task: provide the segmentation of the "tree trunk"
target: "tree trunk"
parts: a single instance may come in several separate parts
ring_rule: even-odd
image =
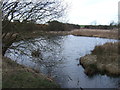
[[[7,50],[12,44],[12,43],[16,41],[17,35],[14,35],[14,33],[10,33],[9,35],[6,35],[6,37],[2,38],[2,55],[4,56]]]

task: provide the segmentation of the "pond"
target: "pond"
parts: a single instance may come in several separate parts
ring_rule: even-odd
[[[93,49],[98,45],[102,45],[106,43],[107,42],[116,42],[117,40],[101,38],[91,37],[75,36],[71,35],[63,36],[56,36],[52,35],[54,36],[49,36],[37,38],[29,40],[17,42],[12,44],[12,45],[7,51],[5,55],[10,58],[21,64],[34,68],[47,75],[51,77],[63,88],[116,88],[120,87],[120,78],[116,77],[110,77],[106,75],[102,75],[98,74],[92,77],[87,76],[84,72],[84,68],[80,65],[80,57],[87,55],[85,54],[90,54]],[[37,50],[39,50],[39,56],[37,57],[32,56],[31,53]]]

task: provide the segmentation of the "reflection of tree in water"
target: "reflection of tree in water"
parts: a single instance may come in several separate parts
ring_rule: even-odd
[[[23,62],[24,64],[24,60],[27,59],[28,59],[35,63],[35,68],[40,69],[38,68],[44,67],[49,75],[50,74],[51,74],[56,67],[57,69],[58,64],[62,63],[63,57],[61,54],[62,50],[61,46],[64,40],[63,40],[62,36],[47,36],[46,34],[46,37],[37,38],[33,40],[26,40],[14,43],[7,51],[7,54],[5,55],[11,55],[13,59],[14,58],[17,62],[18,58],[19,58],[22,64]]]
[[[50,75],[54,72],[54,68],[55,69],[60,65],[58,64],[64,63],[61,61],[65,58],[61,55],[62,49],[61,44],[62,46],[61,42],[62,44],[64,40],[63,40],[62,36],[46,36],[45,38],[46,44],[44,46],[45,48],[41,51],[42,55],[42,60],[37,58],[35,59],[37,60],[34,59],[38,65],[44,65],[47,72],[45,72],[49,75]]]
[[[59,48],[61,44],[64,40],[62,36],[52,35],[47,35],[45,38],[47,43],[50,44],[52,44],[56,46],[58,45]],[[65,36],[64,37],[65,39]]]

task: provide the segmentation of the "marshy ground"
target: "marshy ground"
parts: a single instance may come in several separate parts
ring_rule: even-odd
[[[92,53],[83,57],[81,57],[80,62],[83,66],[85,69],[85,73],[89,75],[94,75],[92,74],[98,73],[110,75],[116,76],[120,75],[120,55],[119,50],[120,42],[116,42],[114,43],[107,43],[101,46],[96,46],[94,50],[93,49]]]
[[[118,30],[116,29],[109,30],[99,29],[77,29],[72,31],[71,30],[71,34],[81,36],[95,37],[105,38],[118,39],[120,36],[118,34]]]
[[[120,75],[120,54],[119,52],[120,42],[115,42],[117,43],[107,43],[102,46],[96,46],[92,53],[92,54],[84,56],[85,57],[82,57],[80,61],[83,66],[85,69],[85,73],[91,75],[98,72],[104,74],[113,75],[117,76],[115,75]],[[117,29],[109,30],[93,29],[76,29],[71,31],[65,32],[56,32],[52,31],[49,33],[56,34],[66,34],[64,35],[70,34],[79,36],[96,37],[104,38],[115,39],[119,39],[120,37],[119,33],[118,35],[118,31]]]

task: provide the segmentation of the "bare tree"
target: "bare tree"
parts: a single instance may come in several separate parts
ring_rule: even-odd
[[[19,20],[20,22],[33,21],[37,23],[43,23],[48,22],[48,21],[53,19],[62,17],[64,14],[66,7],[62,1],[63,0],[4,0],[0,1],[2,2],[1,9],[2,7],[2,37],[3,43],[2,41],[3,45],[2,50],[3,55],[4,55],[7,49],[16,39],[17,34],[13,33],[15,32],[10,32],[10,28],[12,30],[15,30],[15,26],[12,26],[11,23],[12,22],[16,20]],[[9,42],[8,40],[9,38]],[[7,40],[7,44],[6,42]]]
[[[21,1],[19,0],[14,1],[14,2],[10,0],[4,0],[2,6],[2,11],[3,15],[2,20],[11,20],[9,21],[16,19],[23,20],[27,21],[25,20],[30,20],[41,21],[46,20],[44,21],[49,20],[54,18],[58,18],[62,16],[64,12],[65,8],[62,4],[61,0],[33,0],[30,2],[29,2],[22,0]]]

